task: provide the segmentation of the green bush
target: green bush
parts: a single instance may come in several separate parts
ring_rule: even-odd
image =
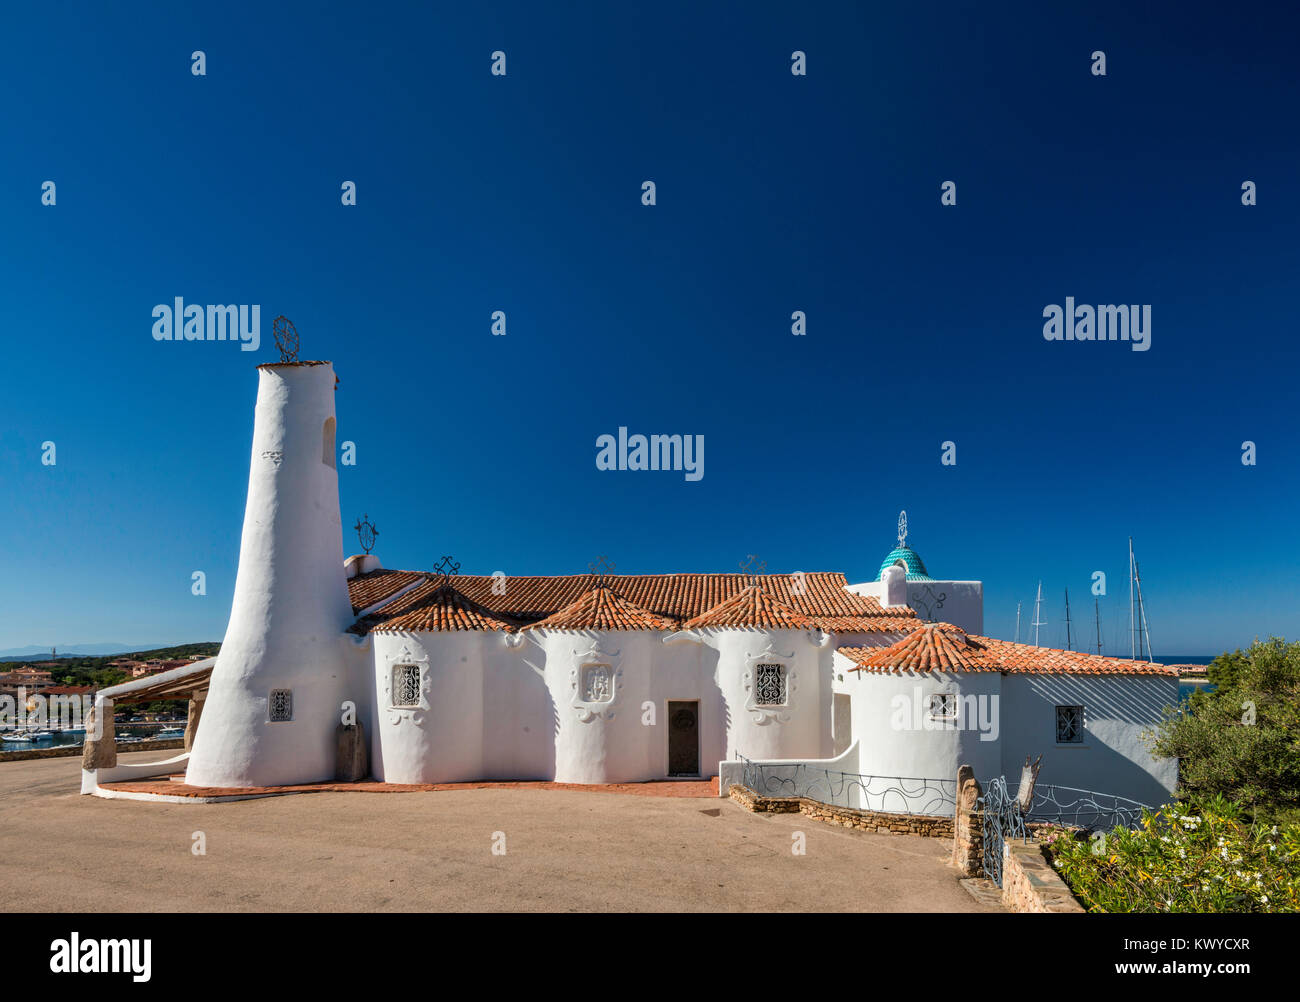
[[[1217,796],[1196,806],[1174,803],[1155,812],[1145,811],[1138,830],[1121,828],[1080,841],[1061,828],[1041,837],[1055,867],[1083,905],[1093,912],[1300,912],[1300,824],[1269,826],[1248,822],[1237,806]]]
[[[1222,654],[1208,667],[1207,676],[1215,690],[1194,693],[1189,705],[1172,714],[1159,728],[1153,746],[1156,755],[1179,758],[1179,793],[1183,798],[1220,795],[1242,806],[1254,820],[1267,823],[1300,821],[1300,643],[1275,638],[1256,643],[1246,650]]]

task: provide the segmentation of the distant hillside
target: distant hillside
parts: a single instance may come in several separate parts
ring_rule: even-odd
[[[206,656],[216,653],[220,646],[219,642],[205,642],[166,647],[150,648],[103,644],[70,645],[66,648],[59,648],[57,660],[71,664],[80,664],[84,662],[104,661],[127,657],[138,660],[160,659],[165,660],[201,655]],[[0,662],[29,662],[50,660],[50,648],[31,646],[0,652]]]
[[[48,668],[56,684],[75,685],[92,685],[99,688],[115,685],[128,680],[128,674],[120,669],[108,667],[109,662],[126,656],[134,660],[175,660],[216,655],[221,644],[214,642],[181,645],[112,655],[58,657],[56,666]],[[28,660],[38,662],[48,658],[33,658]]]

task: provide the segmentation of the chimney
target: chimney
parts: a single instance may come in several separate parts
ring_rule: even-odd
[[[906,572],[903,566],[897,563],[884,569],[881,575],[881,604],[886,607],[907,605],[906,584]]]

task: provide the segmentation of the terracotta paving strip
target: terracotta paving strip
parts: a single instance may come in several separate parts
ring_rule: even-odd
[[[244,788],[192,787],[172,778],[100,784],[102,789],[117,792],[200,798],[265,796],[289,794],[330,792],[379,793],[407,793],[481,789],[529,789],[631,794],[641,796],[680,798],[717,798],[717,777],[702,780],[656,781],[641,783],[589,785],[542,781],[449,783],[445,784],[393,784],[370,781],[351,783],[330,783]]]

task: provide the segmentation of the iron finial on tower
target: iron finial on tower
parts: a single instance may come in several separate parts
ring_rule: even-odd
[[[365,554],[370,554],[374,546],[378,532],[376,527],[369,521],[367,512],[356,524],[354,528],[358,535],[360,544]]]
[[[280,352],[280,360],[283,364],[296,361],[299,349],[299,336],[293,323],[284,314],[276,317],[273,323],[273,333],[276,344]]]
[[[906,510],[901,510],[898,521],[898,545],[900,549],[906,546],[906,540],[908,529]]]

